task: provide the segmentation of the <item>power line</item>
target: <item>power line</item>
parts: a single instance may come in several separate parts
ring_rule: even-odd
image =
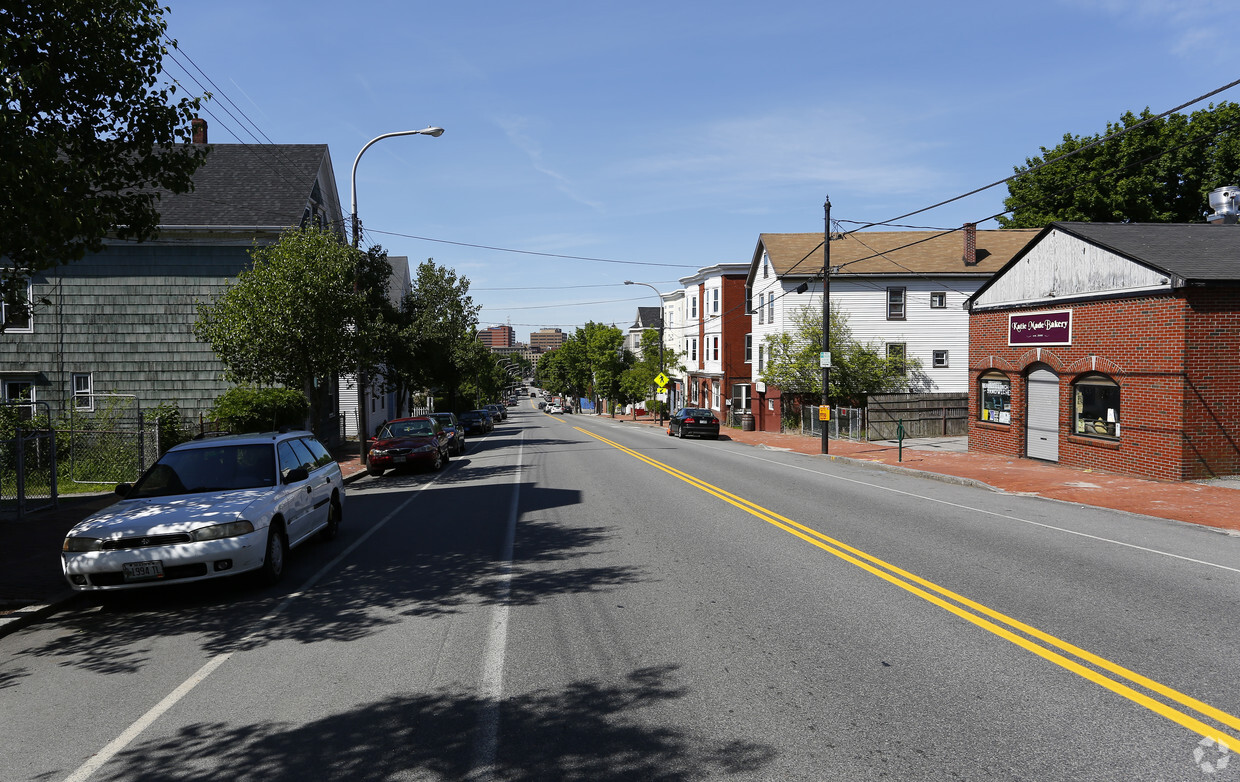
[[[370,232],[414,240],[502,252],[581,261],[641,266],[646,266],[670,268],[699,268],[688,264],[674,264],[613,259],[570,255],[524,250],[433,238],[385,231],[374,230]]]

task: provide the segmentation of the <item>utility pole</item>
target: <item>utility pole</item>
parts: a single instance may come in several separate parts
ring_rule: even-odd
[[[828,196],[825,200],[824,209],[825,215],[824,219],[825,225],[824,231],[823,294],[822,317],[823,325],[822,352],[829,356],[830,346],[830,290],[829,283],[830,261],[830,239],[831,229],[830,220],[831,204]],[[829,417],[829,402],[828,398],[830,369],[828,360],[822,368],[822,383],[821,406],[827,408]],[[820,408],[820,420],[822,424],[821,443],[821,454],[829,454],[829,439],[828,435],[829,419],[823,421]]]

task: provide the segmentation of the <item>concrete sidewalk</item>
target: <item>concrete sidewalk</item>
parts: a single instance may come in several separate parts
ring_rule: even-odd
[[[965,438],[907,440],[902,451],[895,443],[830,440],[828,455],[820,455],[821,439],[799,435],[724,429],[720,438],[752,446],[845,460],[879,469],[913,471],[934,479],[973,483],[1006,492],[1029,495],[1240,531],[1240,481],[1229,480],[1195,483],[1172,483],[968,451]],[[0,636],[51,612],[75,595],[67,586],[61,572],[59,554],[64,535],[79,520],[116,500],[111,493],[62,500],[58,509],[35,513],[21,522],[0,520]],[[337,459],[348,483],[365,473],[355,452]],[[632,426],[658,427],[657,421],[618,418],[608,420]]]

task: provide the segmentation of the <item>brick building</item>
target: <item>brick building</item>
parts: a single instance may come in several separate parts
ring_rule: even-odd
[[[686,304],[684,322],[672,339],[678,340],[678,350],[684,353],[684,406],[708,408],[725,417],[730,410],[738,415],[752,408],[752,385],[751,358],[748,350],[751,319],[746,306],[745,277],[749,268],[749,263],[723,263],[701,269],[694,274],[680,279]]]
[[[492,349],[497,348],[505,348],[512,347],[515,342],[515,332],[510,326],[504,325],[493,325],[478,331],[477,335],[479,340]]]
[[[1198,224],[1120,224],[1063,222],[1050,225],[966,302],[970,315],[970,449],[1171,480],[1187,480],[1240,473],[1240,242],[1240,226]]]

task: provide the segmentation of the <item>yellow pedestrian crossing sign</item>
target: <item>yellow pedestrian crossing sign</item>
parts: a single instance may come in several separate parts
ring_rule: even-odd
[[[655,378],[655,383],[661,388],[665,388],[670,379],[662,372]]]

